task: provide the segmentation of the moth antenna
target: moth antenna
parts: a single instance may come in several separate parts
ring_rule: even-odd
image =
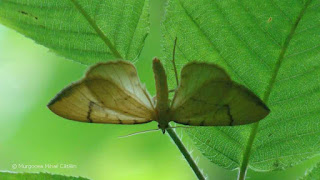
[[[174,70],[176,81],[178,87],[179,83],[179,82],[177,70],[175,62],[175,54],[177,42],[177,37],[176,37],[174,42],[173,53],[173,57],[172,62]]]
[[[151,129],[137,132],[122,136],[117,137],[120,138],[124,138],[136,135],[141,134],[152,132],[154,132],[160,130],[159,128],[157,129]]]

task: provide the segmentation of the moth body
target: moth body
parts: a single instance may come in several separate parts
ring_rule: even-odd
[[[164,134],[166,130],[169,126],[169,122],[170,122],[169,118],[169,114],[167,113],[159,113],[156,120],[158,123],[158,128],[162,130],[163,134]]]
[[[156,91],[156,106],[155,108],[158,125],[158,129],[159,127],[162,131],[164,135],[165,129],[168,128],[170,119],[169,112],[169,95],[168,90],[167,79],[166,74],[164,68],[159,59],[155,58],[153,61],[153,70],[155,79]]]

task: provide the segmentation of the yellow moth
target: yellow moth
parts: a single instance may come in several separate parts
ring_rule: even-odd
[[[268,108],[258,97],[245,87],[231,80],[227,73],[221,68],[216,65],[207,63],[194,62],[187,64],[182,68],[181,75],[181,81],[175,92],[173,99],[169,101],[167,78],[162,63],[157,59],[153,59],[153,69],[156,85],[156,96],[154,102],[146,88],[141,84],[134,65],[126,61],[115,61],[100,63],[91,67],[83,79],[70,85],[59,93],[48,105],[51,111],[64,118],[83,122],[94,123],[123,124],[139,124],[154,121],[158,122],[158,126],[164,133],[170,121],[186,125],[199,126],[229,126],[249,124],[260,120],[267,116],[270,112]]]

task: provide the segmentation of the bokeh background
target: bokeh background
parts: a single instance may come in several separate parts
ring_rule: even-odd
[[[47,172],[67,175],[88,177],[94,180],[132,180],[136,179],[143,180],[153,179],[170,180],[191,180],[196,178],[190,168],[168,136],[158,132],[138,135],[121,139],[117,137],[138,131],[156,128],[156,122],[142,125],[108,125],[80,123],[66,120],[57,116],[48,110],[46,105],[60,90],[72,82],[81,78],[88,67],[55,55],[46,48],[36,44],[31,40],[26,38],[12,30],[0,25],[0,171],[27,172]],[[159,22],[164,1],[151,0],[151,33],[148,38],[140,59],[136,64],[141,79],[146,85],[151,94],[155,93],[151,62],[152,58],[156,56],[161,57]],[[259,180],[266,179],[294,179],[303,175],[305,171],[313,166],[320,158],[316,157],[286,171],[270,172],[266,173],[249,171],[247,179]],[[193,151],[193,156],[199,160],[199,165],[210,179],[219,180],[237,179],[237,171],[227,171],[211,163],[196,150],[185,134],[184,139],[189,150]],[[14,164],[34,165],[57,164],[71,164],[77,166],[72,168],[14,168]]]

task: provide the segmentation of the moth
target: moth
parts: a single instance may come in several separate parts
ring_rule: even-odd
[[[172,100],[169,100],[169,94],[166,74],[163,66],[159,59],[155,58],[153,61],[153,67],[156,89],[156,95],[154,100],[140,81],[135,66],[131,63],[127,61],[111,61],[103,63],[99,63],[90,68],[83,79],[70,85],[59,93],[48,105],[49,109],[56,114],[64,118],[77,121],[91,123],[124,124],[140,124],[154,121],[158,122],[158,127],[164,133],[169,126],[169,122],[173,121],[180,124],[195,126],[231,126],[242,125],[256,122],[266,117],[270,111],[266,105],[253,93],[245,87],[231,80],[228,74],[221,68],[214,64],[199,62],[192,62],[185,65],[181,70],[180,81]]]

